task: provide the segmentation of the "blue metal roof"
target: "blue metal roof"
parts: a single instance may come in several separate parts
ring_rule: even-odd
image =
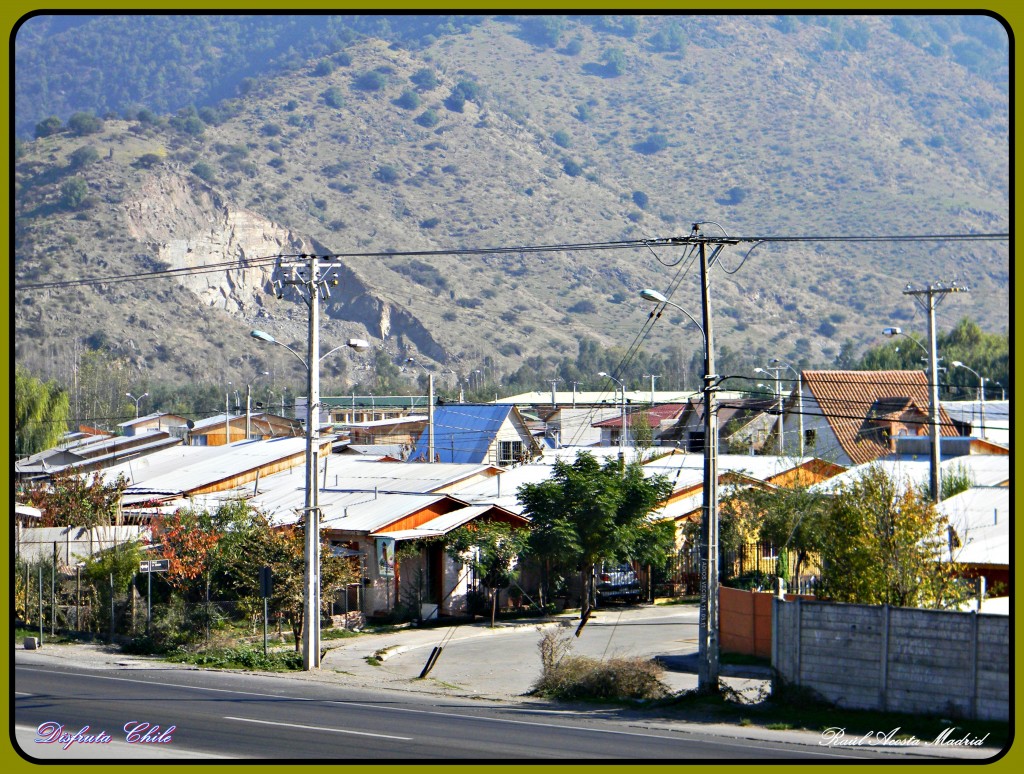
[[[446,463],[468,463],[479,464],[487,461],[487,453],[499,429],[515,407],[511,404],[453,404],[436,407],[434,413],[434,442],[435,460]],[[410,462],[428,460],[428,431],[424,429],[408,459]]]

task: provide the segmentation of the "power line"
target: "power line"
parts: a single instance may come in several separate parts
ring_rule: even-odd
[[[729,237],[692,236],[618,241],[502,246],[487,248],[453,248],[433,250],[329,253],[318,257],[330,260],[343,259],[376,259],[422,257],[460,257],[488,255],[647,249],[693,245],[703,242],[707,244],[727,244],[752,243],[756,246],[767,243],[834,242],[870,243],[875,242],[916,242],[935,241],[956,242],[979,241],[1002,241],[1010,239],[1008,233],[983,234],[859,235],[833,236],[822,235]],[[37,283],[15,283],[15,291],[41,290],[139,281],[260,267],[272,264],[282,258],[304,258],[307,254],[280,254],[248,259],[244,258],[193,267],[183,267],[118,275]],[[686,256],[671,264],[659,260],[663,265],[674,266],[684,260]]]

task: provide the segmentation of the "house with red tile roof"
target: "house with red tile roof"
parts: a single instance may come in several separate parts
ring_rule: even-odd
[[[783,437],[796,438],[802,417],[805,453],[846,466],[863,464],[895,452],[898,437],[929,436],[931,429],[929,417],[930,393],[927,375],[921,371],[803,371],[800,380],[802,395],[798,397],[796,388],[785,401]],[[957,437],[959,433],[949,415],[940,407],[940,436]]]

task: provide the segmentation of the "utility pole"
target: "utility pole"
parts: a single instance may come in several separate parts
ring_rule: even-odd
[[[653,408],[655,401],[655,380],[660,377],[660,375],[646,374],[642,377],[651,379],[650,399],[650,403]]]
[[[969,288],[955,283],[945,285],[936,282],[926,288],[918,289],[908,284],[902,294],[912,296],[913,300],[928,314],[929,338],[929,373],[930,403],[929,418],[931,433],[931,474],[930,481],[931,495],[934,502],[938,503],[941,498],[941,466],[939,383],[939,376],[935,319],[935,307],[949,293],[969,292]]]
[[[705,344],[704,385],[705,437],[703,490],[704,518],[701,525],[701,570],[700,574],[701,600],[698,633],[698,689],[704,692],[718,693],[719,689],[718,542],[718,509],[717,476],[718,434],[715,394],[718,377],[715,371],[711,305],[710,300],[709,265],[705,241],[701,241],[699,246],[702,305],[702,318]],[[698,232],[695,223],[694,236]]]
[[[275,270],[275,282],[280,292],[284,285],[291,285],[299,289],[309,309],[307,352],[306,476],[303,514],[305,523],[304,615],[302,650],[304,671],[318,669],[320,664],[320,536],[317,480],[319,445],[319,366],[320,362],[319,303],[321,295],[329,297],[329,286],[336,286],[338,264],[312,255],[299,255],[299,261],[279,261]]]
[[[555,378],[547,380],[551,386],[551,403],[553,407],[557,406],[557,402],[556,387],[557,383],[561,381],[560,379]]]

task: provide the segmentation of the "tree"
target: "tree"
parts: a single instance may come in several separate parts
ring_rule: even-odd
[[[470,524],[453,531],[446,536],[446,550],[450,556],[471,569],[484,587],[490,590],[492,603],[491,626],[495,624],[498,597],[500,591],[511,586],[518,576],[516,568],[519,558],[528,545],[529,530],[512,526],[501,522],[480,522]]]
[[[75,112],[69,118],[67,124],[68,129],[75,135],[82,136],[97,133],[103,129],[104,123],[102,119],[91,113],[85,112]]]
[[[63,207],[69,210],[76,210],[83,207],[88,200],[88,183],[82,178],[77,176],[64,181],[60,187],[60,202]]]
[[[69,407],[68,395],[53,381],[44,383],[19,367],[15,367],[14,450],[16,456],[27,456],[54,446],[68,429]]]
[[[821,549],[822,573],[818,591],[820,596],[842,602],[866,604],[887,604],[908,607],[955,608],[970,595],[966,582],[955,576],[946,521],[936,510],[934,503],[910,486],[894,480],[879,466],[870,466],[864,473],[832,496],[822,524]]]
[[[626,72],[627,66],[627,60],[625,54],[621,48],[609,48],[604,53],[603,60],[605,73],[610,77],[617,77],[622,75]]]
[[[83,145],[68,155],[70,169],[76,170],[81,169],[96,162],[99,158],[99,153],[95,147],[91,145]]]
[[[62,123],[57,116],[50,116],[36,124],[34,135],[37,139],[51,136],[61,131],[63,127]]]
[[[794,557],[794,577],[799,578],[803,567],[820,551],[822,526],[828,499],[826,495],[814,491],[803,481],[791,487],[767,488],[760,486],[737,487],[721,498],[719,541],[722,551],[739,551],[746,544],[757,542],[768,544],[788,554],[785,566],[789,566],[789,557]]]
[[[94,472],[91,477],[77,474],[72,471],[63,471],[52,475],[49,485],[39,485],[30,492],[30,500],[43,512],[42,521],[44,526],[64,527],[68,526],[92,528],[119,524],[121,496],[128,483],[122,474],[108,484],[99,472]]]
[[[649,518],[654,509],[670,495],[672,483],[664,476],[645,477],[642,466],[636,462],[625,465],[618,460],[610,460],[602,466],[591,454],[583,452],[571,463],[560,460],[555,463],[551,477],[547,481],[521,486],[517,492],[525,514],[532,519],[530,542],[531,550],[551,568],[567,571],[578,570],[582,581],[584,614],[588,614],[595,601],[594,568],[600,561],[620,561],[639,558],[638,553],[646,552],[645,558],[656,564],[666,533],[675,528],[659,525]],[[662,562],[668,557],[666,552],[659,557]]]

